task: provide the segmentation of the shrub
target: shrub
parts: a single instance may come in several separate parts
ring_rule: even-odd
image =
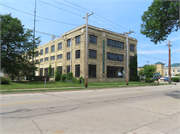
[[[65,82],[67,77],[67,76],[63,74],[62,76],[61,74],[61,82]]]
[[[83,84],[84,82],[84,78],[81,76],[77,81],[77,83],[81,84],[81,79],[83,79]]]
[[[55,81],[60,81],[61,77],[60,73],[57,71],[55,71]]]
[[[173,77],[172,76],[171,81],[175,82],[179,82],[179,77]]]
[[[146,82],[151,83],[155,81],[155,79],[146,78],[145,81]]]
[[[10,82],[10,80],[3,77],[1,77],[1,84],[9,84]]]
[[[67,75],[67,80],[71,80],[73,77],[73,73],[71,72],[70,71]]]
[[[71,80],[71,83],[77,83],[77,79],[73,77]]]

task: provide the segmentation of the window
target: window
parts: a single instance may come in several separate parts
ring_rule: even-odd
[[[134,56],[130,56],[130,62],[134,62]]]
[[[107,60],[120,61],[124,61],[124,55],[111,53],[107,52]]]
[[[78,36],[76,36],[76,44],[80,44],[81,40],[80,42],[81,36],[80,35]]]
[[[89,78],[96,78],[96,65],[89,65]]]
[[[55,56],[51,56],[51,60],[55,60]]]
[[[40,55],[39,54],[38,50],[37,52],[36,50],[36,56]]]
[[[45,50],[45,53],[48,53],[48,46]]]
[[[80,58],[80,50],[76,50],[76,58]]]
[[[57,59],[61,59],[62,58],[62,54],[58,54],[60,55],[57,55]]]
[[[67,75],[70,71],[70,66],[67,66]]]
[[[92,58],[96,59],[97,57],[97,51],[95,50],[90,50],[89,48],[89,58]]]
[[[180,72],[180,70],[177,70],[177,72]]]
[[[58,44],[58,50],[62,49],[62,42],[61,42],[59,43]]]
[[[68,52],[67,55],[67,60],[70,60],[71,56],[70,52]]]
[[[52,45],[51,48],[51,52],[54,52],[55,50],[55,45]]]
[[[41,49],[41,55],[43,55],[43,49]]]
[[[44,71],[44,76],[48,76],[48,68],[45,68]]]
[[[36,63],[40,61],[38,60],[36,60]]]
[[[54,68],[51,68],[51,76],[54,76]]]
[[[49,57],[47,57],[46,56],[45,61],[48,61],[49,59]]]
[[[43,68],[40,68],[40,76],[43,76]]]
[[[93,44],[97,44],[97,36],[91,35],[89,35],[89,43]]]
[[[57,68],[57,72],[61,75],[62,75],[62,66],[58,66]]]
[[[130,51],[134,51],[134,45],[131,45],[130,43]]]
[[[173,72],[175,72],[175,69],[173,69]]]
[[[40,62],[43,62],[43,57],[41,60],[40,58]]]
[[[114,41],[116,40],[107,39],[107,46],[117,48],[124,49],[124,42]]]
[[[80,77],[80,65],[75,65],[75,77]]]
[[[71,45],[71,39],[68,39],[67,42],[67,47],[70,47]]]
[[[124,76],[118,76],[118,72],[122,72],[120,73],[123,74],[124,67],[108,66],[107,67],[107,78],[121,78]]]

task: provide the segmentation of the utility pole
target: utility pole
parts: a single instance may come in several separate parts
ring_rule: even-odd
[[[33,56],[32,60],[33,68],[33,78],[35,76],[34,67],[34,53],[35,39],[35,30],[36,16],[36,0],[35,0],[35,4],[34,17],[34,28],[33,35],[34,33],[33,40]]]
[[[124,35],[126,35],[127,48],[127,65],[126,78],[126,85],[128,85],[129,77],[129,54],[128,56],[129,51],[128,50],[129,50],[128,45],[128,34],[134,33],[134,31],[128,31],[130,32],[125,32]]]
[[[173,46],[169,44],[174,41],[170,41],[165,43],[169,43],[168,44],[167,46],[169,47],[169,83],[171,83],[171,51],[170,47]]]
[[[93,13],[92,11],[92,13],[88,15],[88,13],[86,13],[86,17],[84,17],[82,18],[85,19],[86,18],[86,67],[85,80],[85,85],[86,89],[88,85],[87,86],[88,76],[88,17],[92,15]]]

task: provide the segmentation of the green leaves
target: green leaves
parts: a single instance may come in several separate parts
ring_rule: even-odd
[[[149,6],[148,11],[145,11],[143,15],[141,17],[142,21],[141,28],[140,32],[150,38],[152,39],[150,40],[156,44],[159,42],[166,40],[168,36],[171,32],[177,31],[179,26],[179,1],[172,2],[170,1],[154,1],[150,7]]]

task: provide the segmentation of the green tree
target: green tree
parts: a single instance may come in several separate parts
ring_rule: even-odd
[[[129,75],[130,81],[139,81],[139,77],[137,73],[137,55],[136,53],[132,59],[130,59],[130,61],[129,65],[130,71]],[[132,71],[132,72],[131,73],[131,71]]]
[[[145,11],[141,18],[142,20],[141,29],[141,33],[145,35],[151,39],[151,41],[157,44],[157,42],[162,43],[160,42],[166,40],[168,36],[171,32],[178,31],[179,23],[179,1],[154,1],[150,7],[149,6],[148,11]]]
[[[143,69],[144,71],[144,75],[145,75],[147,80],[149,81],[152,76],[153,78],[153,75],[156,70],[156,66],[150,65],[146,65],[142,68],[145,68]]]
[[[33,63],[28,60],[32,58],[34,53],[36,53],[32,51],[38,46],[36,45],[40,43],[40,41],[39,37],[34,40],[33,39],[33,35],[31,30],[28,30],[24,29],[24,25],[22,25],[21,21],[17,18],[13,18],[11,14],[1,15],[0,22],[1,20],[1,65],[3,72],[9,74],[9,76],[17,76],[32,75],[33,71],[38,69],[35,66],[36,62],[33,66],[32,64]],[[24,58],[26,57],[25,55],[26,53],[29,57],[29,59]],[[33,44],[34,42],[34,46]]]
[[[48,68],[48,75],[50,78],[51,74],[51,63]]]
[[[140,69],[142,70],[139,70],[139,76],[145,76],[144,71],[144,69]]]

